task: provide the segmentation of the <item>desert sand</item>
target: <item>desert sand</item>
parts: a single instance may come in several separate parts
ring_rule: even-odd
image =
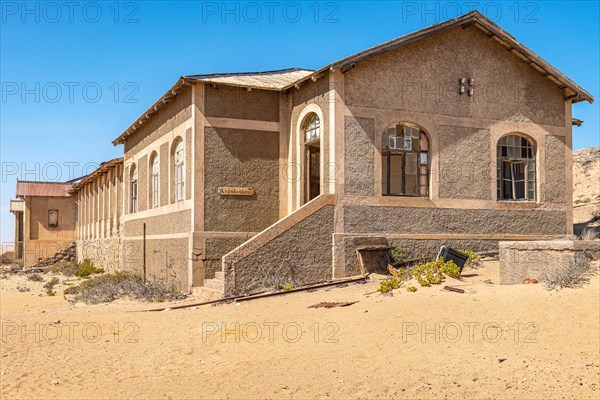
[[[121,398],[159,399],[192,398],[359,398],[594,399],[600,398],[600,282],[597,276],[585,288],[548,291],[541,285],[498,286],[498,263],[486,262],[481,268],[464,270],[464,282],[452,280],[410,294],[402,287],[389,296],[377,293],[378,281],[289,294],[245,302],[156,312],[132,312],[153,308],[156,304],[125,301],[100,305],[71,304],[61,296],[64,286],[57,286],[57,297],[40,296],[43,283],[30,282],[21,274],[0,280],[2,335],[0,355],[0,398],[62,398],[66,399]],[[345,308],[307,308],[322,301],[357,301]],[[464,295],[443,290],[444,283],[465,289]],[[30,286],[31,292],[20,293],[16,286]]]

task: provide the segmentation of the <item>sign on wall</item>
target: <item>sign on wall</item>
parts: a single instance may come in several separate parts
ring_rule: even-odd
[[[254,192],[253,188],[235,187],[219,187],[218,190],[218,194],[222,195],[243,196],[250,196],[254,195],[255,192]]]

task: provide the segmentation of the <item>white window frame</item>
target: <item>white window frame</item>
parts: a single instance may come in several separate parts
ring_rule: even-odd
[[[184,167],[185,165],[184,160],[185,154],[183,141],[181,139],[177,144],[174,151],[174,196],[175,202],[182,201],[184,200],[185,174]]]

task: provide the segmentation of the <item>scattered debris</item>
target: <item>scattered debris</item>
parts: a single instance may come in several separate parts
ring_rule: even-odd
[[[500,358],[499,357],[498,362],[501,363],[507,360],[507,358]]]
[[[462,289],[456,288],[449,286],[444,286],[444,290],[450,291],[458,293],[464,293],[466,292]]]
[[[357,301],[352,301],[354,302],[323,302],[309,306],[308,308],[327,308],[342,307],[346,307],[351,305],[357,303]]]
[[[492,280],[490,279],[488,279],[484,281],[484,283],[489,284],[493,284]]]
[[[55,380],[51,381],[51,384],[54,385],[58,385],[59,383],[59,381],[58,380]]]

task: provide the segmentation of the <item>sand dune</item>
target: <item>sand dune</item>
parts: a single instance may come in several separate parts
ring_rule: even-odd
[[[556,398],[598,399],[600,395],[600,283],[597,276],[586,288],[548,292],[540,285],[497,286],[484,283],[486,279],[498,282],[497,262],[488,262],[482,268],[465,270],[465,282],[453,282],[465,290],[465,294],[447,292],[436,286],[409,293],[402,287],[391,296],[374,293],[378,286],[376,281],[233,304],[156,312],[135,312],[155,305],[124,301],[106,305],[71,305],[61,296],[40,296],[42,283],[33,283],[18,275],[1,280],[2,341],[0,355],[0,398],[64,398],[69,399],[118,398],[473,398],[541,399]],[[321,301],[359,301],[349,307],[328,309],[306,308]],[[15,287],[29,286],[32,292],[20,293]]]

